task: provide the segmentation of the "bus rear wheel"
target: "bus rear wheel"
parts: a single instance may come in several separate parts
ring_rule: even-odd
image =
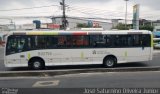
[[[117,63],[116,58],[112,57],[106,57],[103,62],[104,67],[109,68],[111,68],[115,67],[116,63]]]
[[[30,67],[35,70],[40,70],[45,68],[45,64],[44,64],[43,60],[39,59],[35,59],[30,62],[31,63]]]

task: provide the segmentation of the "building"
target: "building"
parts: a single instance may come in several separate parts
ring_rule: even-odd
[[[153,26],[153,21],[151,20],[141,19],[140,18],[139,23],[140,26],[149,25]]]
[[[153,22],[154,30],[155,31],[160,31],[160,20],[155,21]]]
[[[113,24],[109,22],[103,21],[104,22],[96,20],[91,20],[86,18],[74,17],[66,17],[67,23],[67,28],[72,29],[70,30],[79,29],[77,26],[77,24],[84,24],[90,26],[91,23],[92,25],[92,27],[100,27],[104,29],[104,30],[108,30],[112,29]],[[53,17],[52,20],[53,23],[56,24],[62,25],[62,17],[60,16],[58,17]]]
[[[0,25],[0,31],[4,31],[8,30],[8,26],[4,25]]]
[[[5,25],[0,25],[0,31],[8,31],[15,30],[15,28],[16,28],[14,24],[3,24]]]

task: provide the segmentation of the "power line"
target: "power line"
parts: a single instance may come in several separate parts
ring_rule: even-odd
[[[33,15],[33,12],[29,12],[29,13],[16,13],[16,14],[13,14],[13,13],[11,14],[10,13],[6,15],[12,15],[12,16],[24,16],[28,14],[32,14],[32,15],[35,16]],[[39,14],[49,14],[50,13],[51,15],[53,15],[53,12],[55,13],[59,12],[59,10],[56,11],[44,12],[42,11],[42,12],[34,12],[34,14],[38,14],[39,15]],[[38,14],[38,13],[40,13]],[[0,17],[1,17],[1,16]]]
[[[22,8],[12,9],[0,10],[1,11],[11,11],[24,10],[33,9],[38,8],[42,8],[55,6],[59,7],[59,5],[50,5],[48,6],[44,6],[32,7]]]
[[[108,13],[108,11],[111,11],[112,13],[115,12],[119,13],[123,13],[123,12],[117,11],[105,10],[98,9],[94,8],[83,7],[77,6],[68,6],[71,8],[76,8],[84,10],[94,11],[99,12],[97,11],[101,12],[100,11]],[[130,14],[132,14],[131,12]],[[125,13],[126,12],[124,12],[124,13]]]
[[[103,13],[102,13],[102,10],[100,12],[98,8],[98,11],[95,10],[90,10],[88,11],[88,9],[85,9],[83,8],[82,10],[81,8],[74,8],[74,7],[71,7],[69,6],[68,8],[70,8],[71,10],[75,10],[78,11],[78,12],[81,11],[81,13],[89,15],[88,14],[91,14],[93,16],[93,13],[94,15],[101,15],[101,16],[111,16],[112,17],[116,15],[116,17],[122,17],[125,13],[122,12],[117,12],[117,11],[115,12],[114,10],[113,12],[107,12],[107,11],[103,11]],[[133,14],[129,14],[129,16],[131,16],[132,17]],[[104,15],[104,14],[106,14]],[[107,15],[106,15],[107,14]]]
[[[69,8],[71,8],[73,10],[81,11],[81,13],[86,14],[87,14],[87,15],[92,13],[93,16],[93,14],[96,15],[110,16],[114,17],[116,14],[116,17],[124,17],[120,15],[124,15],[124,12],[116,11],[104,10],[92,8],[85,7],[81,7],[77,6],[79,7],[75,6],[69,6]],[[142,14],[144,15],[140,17],[145,17],[149,18],[152,17],[156,17],[154,16],[153,16],[153,12],[149,11],[144,11],[148,13]],[[128,16],[132,17],[133,15],[133,13],[128,13],[127,12]],[[103,15],[105,13],[108,15]],[[158,9],[157,12],[160,12]]]
[[[75,10],[83,11],[83,12],[95,14],[100,15],[104,15],[104,14],[111,15],[124,15],[124,13],[122,12],[113,12],[109,11],[111,12],[105,11],[101,11],[91,10],[85,9],[81,9],[77,8],[79,9],[70,7],[70,9]],[[107,15],[105,15],[105,16],[106,16]]]
[[[76,9],[72,9],[72,11],[77,11],[84,14],[88,15],[92,17],[98,17],[99,19],[99,16],[94,16],[97,15],[101,15],[102,17],[102,15],[103,14],[96,14],[83,11]],[[122,16],[116,16],[120,18]],[[109,16],[107,15],[103,15],[103,16]],[[115,15],[110,15],[113,17]],[[94,14],[94,15],[93,16],[93,14]],[[108,17],[108,18],[109,18],[110,17]],[[114,19],[115,19],[115,18],[114,17]]]

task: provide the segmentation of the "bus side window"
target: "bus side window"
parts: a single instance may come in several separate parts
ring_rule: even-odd
[[[147,35],[142,35],[142,45],[145,47],[150,47],[151,45],[151,41],[150,43],[151,39],[151,36],[148,34],[149,35],[145,34]]]
[[[115,47],[119,47],[121,45],[119,35],[115,35],[114,38],[114,45]]]
[[[0,38],[0,42],[2,42],[3,41],[1,35]]]
[[[141,42],[140,37],[139,35],[133,35],[133,43],[134,47],[136,47],[141,46]]]
[[[105,40],[106,38],[106,47],[112,47],[113,46],[112,41],[113,43],[113,35],[106,35]]]
[[[90,45],[91,47],[100,48],[100,47],[105,48],[106,46],[106,36],[104,35],[91,35],[90,38]]]
[[[52,49],[57,48],[58,42],[58,41],[57,37],[51,36],[46,36],[46,48],[48,49]]]
[[[133,45],[133,39],[131,35],[128,35],[127,40],[128,47],[132,47]]]
[[[91,35],[90,38],[90,46],[93,47],[97,47],[97,42],[98,38],[97,37],[99,36],[95,35]]]

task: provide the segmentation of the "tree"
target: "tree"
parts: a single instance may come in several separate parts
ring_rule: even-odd
[[[77,23],[77,27],[80,28],[88,28],[89,26],[85,23]]]
[[[129,26],[128,24],[126,29],[125,24],[119,23],[117,26],[112,28],[112,29],[125,30],[129,30],[130,24]]]
[[[146,30],[153,31],[154,27],[150,25],[141,25],[139,29],[142,30]]]
[[[115,27],[113,27],[113,29],[124,30],[134,29],[133,28],[133,24],[131,24],[127,25],[127,28],[125,28],[125,24],[120,23]],[[139,30],[146,30],[153,31],[154,27],[149,24],[144,24],[146,25],[141,25],[139,26]]]

